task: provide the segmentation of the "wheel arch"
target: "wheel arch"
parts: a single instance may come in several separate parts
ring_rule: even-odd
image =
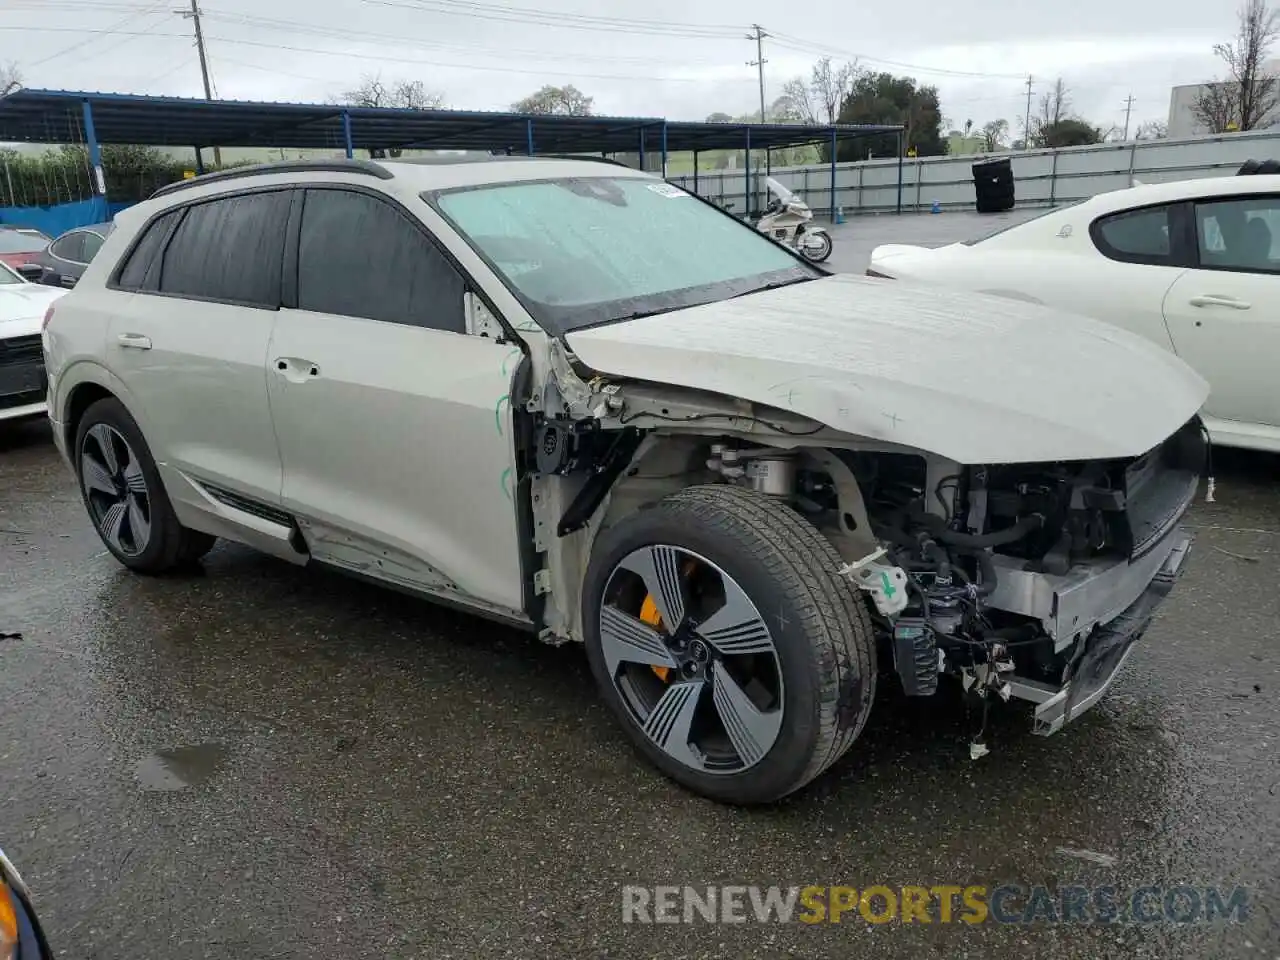
[[[105,368],[96,363],[84,361],[73,365],[62,372],[58,380],[58,388],[51,414],[57,425],[61,428],[69,458],[74,458],[73,447],[79,423],[85,412],[95,401],[106,398],[114,398],[123,405],[145,433],[145,426],[122,381]]]

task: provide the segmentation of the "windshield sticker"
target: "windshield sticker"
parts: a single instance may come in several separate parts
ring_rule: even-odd
[[[646,185],[649,190],[669,198],[678,198],[691,196],[688,193],[673,185],[665,183]]]

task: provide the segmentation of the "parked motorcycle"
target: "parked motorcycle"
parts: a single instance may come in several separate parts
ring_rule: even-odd
[[[800,197],[793,193],[772,177],[767,177],[766,181],[771,197],[764,214],[756,223],[756,229],[791,247],[811,262],[819,263],[825,261],[832,253],[832,239],[824,228],[814,223],[812,210]]]

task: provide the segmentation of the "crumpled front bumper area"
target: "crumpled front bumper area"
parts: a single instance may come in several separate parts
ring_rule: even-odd
[[[1009,678],[1012,696],[1036,703],[1034,733],[1044,736],[1053,734],[1098,702],[1115,680],[1137,641],[1143,636],[1156,611],[1179,577],[1194,538],[1180,527],[1169,535],[1170,547],[1162,563],[1137,598],[1117,615],[1094,628],[1087,639],[1083,650],[1071,665],[1067,681],[1059,688],[1016,675]]]

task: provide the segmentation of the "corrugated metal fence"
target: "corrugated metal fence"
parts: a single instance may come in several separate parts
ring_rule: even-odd
[[[1067,203],[1129,186],[1133,180],[1150,183],[1233,174],[1246,159],[1280,159],[1280,129],[1175,140],[1135,141],[1050,150],[1004,152],[993,156],[1012,158],[1018,206],[1045,206]],[[928,210],[936,200],[944,209],[973,208],[975,199],[971,167],[982,155],[906,159],[903,164],[902,210]],[[843,208],[845,214],[894,212],[898,199],[898,160],[894,159],[837,164],[835,205]],[[771,175],[804,198],[816,212],[829,215],[832,208],[830,166],[775,168]],[[722,203],[738,215],[746,211],[744,172],[740,170],[699,173],[697,193]],[[754,211],[765,197],[764,170],[751,169]],[[692,174],[669,178],[687,189],[694,190],[694,178]]]

